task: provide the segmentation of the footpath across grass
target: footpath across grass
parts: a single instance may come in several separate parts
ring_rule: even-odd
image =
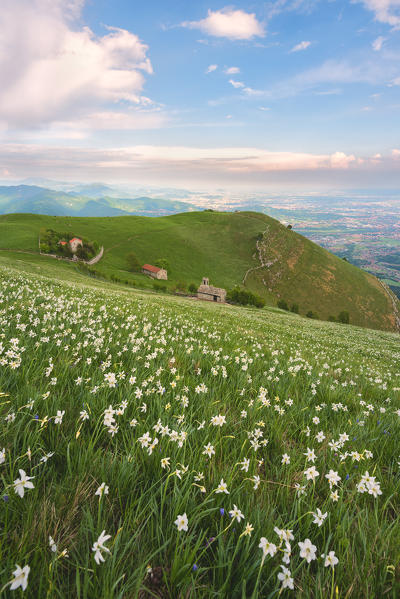
[[[324,599],[400,597],[400,402],[399,335],[310,320],[275,310],[244,309],[140,292],[88,279],[66,265],[56,272],[48,262],[25,263],[21,253],[11,269],[2,257],[0,276],[0,585],[1,597],[80,599],[117,598],[269,598],[287,596]]]

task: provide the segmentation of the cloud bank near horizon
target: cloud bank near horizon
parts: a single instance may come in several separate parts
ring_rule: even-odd
[[[394,149],[386,156],[357,157],[340,152],[329,154],[317,154],[269,151],[257,148],[208,148],[145,146],[106,149],[63,147],[9,144],[0,148],[0,174],[4,177],[47,176],[50,172],[54,178],[69,180],[95,180],[152,183],[158,185],[188,183],[203,186],[209,181],[218,185],[242,184],[250,187],[274,182],[280,185],[287,183],[288,177],[304,183],[315,181],[340,187],[340,179],[347,185],[361,186],[365,181],[389,172],[400,167],[400,149]],[[389,176],[388,183],[392,182]]]

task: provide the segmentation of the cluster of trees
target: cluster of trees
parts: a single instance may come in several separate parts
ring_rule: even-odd
[[[242,305],[250,305],[254,306],[258,308],[263,308],[265,305],[265,300],[259,296],[246,289],[243,289],[239,287],[235,287],[227,292],[226,300],[230,303]]]
[[[81,260],[88,260],[97,255],[100,249],[97,241],[91,241],[86,238],[76,235],[70,232],[57,232],[51,229],[41,229],[40,234],[40,251],[44,253],[58,255],[62,257],[72,258],[74,255],[70,248],[69,241],[75,237],[79,237],[82,241],[82,246],[78,247],[75,255]],[[65,241],[65,244],[60,244],[60,241]]]
[[[350,324],[350,316],[348,311],[341,311],[336,318],[334,315],[329,316],[328,321],[333,322],[337,322],[345,324]],[[292,304],[290,308],[287,303],[284,299],[280,299],[277,303],[278,308],[298,314],[299,314],[299,307],[297,303]],[[319,319],[319,315],[310,310],[304,315],[308,318],[315,319]]]

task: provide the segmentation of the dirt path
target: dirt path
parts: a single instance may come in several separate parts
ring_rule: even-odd
[[[250,273],[262,268],[271,266],[278,260],[276,259],[269,262],[265,261],[265,258],[262,251],[266,249],[263,246],[264,239],[269,228],[268,225],[266,229],[263,233],[262,239],[257,241],[256,245],[258,256],[259,262],[260,260],[260,265],[256,267],[249,268],[246,272],[242,281],[244,285],[249,274]]]

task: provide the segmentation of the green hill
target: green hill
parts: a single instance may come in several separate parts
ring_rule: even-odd
[[[245,281],[245,286],[265,298],[268,304],[276,305],[278,298],[283,299],[289,304],[298,303],[301,315],[311,311],[323,319],[338,315],[342,311],[349,311],[351,324],[386,330],[396,330],[396,318],[394,312],[394,299],[376,278],[330,253],[266,215],[252,212],[240,212],[234,213],[205,211],[179,214],[157,218],[130,216],[94,218],[64,217],[18,214],[0,215],[0,249],[38,253],[38,234],[41,227],[64,231],[70,230],[78,235],[97,240],[105,249],[103,258],[96,266],[96,270],[108,276],[112,275],[135,281],[140,285],[149,286],[153,283],[142,275],[127,272],[126,255],[134,251],[142,263],[153,263],[160,258],[165,258],[170,265],[168,286],[172,286],[179,281],[198,284],[203,276],[208,276],[211,283],[221,287],[230,288]]]

